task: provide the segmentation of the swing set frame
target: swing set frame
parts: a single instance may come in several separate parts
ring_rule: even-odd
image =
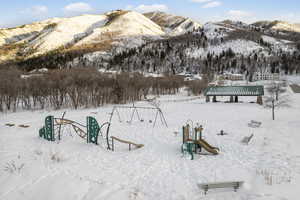
[[[132,105],[134,106],[114,106],[112,112],[109,114],[111,115],[109,121],[109,123],[111,123],[112,118],[115,112],[117,114],[119,122],[121,123],[122,121],[119,111],[119,109],[131,109],[132,111],[130,119],[128,122],[130,125],[132,122],[135,114],[136,114],[139,121],[143,121],[140,116],[139,111],[140,109],[149,110],[156,110],[155,118],[153,122],[153,127],[155,127],[157,121],[158,115],[160,118],[160,120],[162,124],[163,125],[167,127],[168,127],[166,120],[163,113],[161,109],[157,107],[156,107],[138,106]]]

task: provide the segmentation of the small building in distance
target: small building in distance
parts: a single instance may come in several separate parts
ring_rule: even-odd
[[[262,97],[264,94],[264,87],[262,86],[211,86],[213,87],[208,87],[204,92],[205,97],[206,95],[206,102],[210,102],[210,97],[212,97],[212,102],[217,102],[217,96],[229,96],[230,98],[230,102],[238,102],[238,97],[241,96],[256,96],[257,98],[256,102],[261,105],[263,104]]]
[[[253,80],[255,81],[266,80],[279,80],[280,76],[280,74],[278,73],[271,73],[267,72],[263,73],[259,72],[255,72],[253,76]]]
[[[226,80],[237,81],[241,81],[245,79],[245,76],[242,74],[233,74],[227,73],[229,74],[225,73],[227,74],[223,74],[219,76],[219,80],[223,80],[221,79]]]

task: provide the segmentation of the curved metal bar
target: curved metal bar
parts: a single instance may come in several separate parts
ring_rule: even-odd
[[[75,121],[67,119],[59,118],[54,118],[54,120],[61,120],[63,123],[61,125],[67,124],[65,125],[72,124],[76,124],[83,127],[87,127],[86,126]],[[56,121],[56,122],[58,125],[60,124]]]
[[[108,123],[108,127],[106,133],[106,138],[108,150],[111,150],[109,142],[109,131],[111,123],[107,122]]]
[[[87,135],[87,133],[82,130],[82,129],[77,126],[73,124],[71,124],[71,125],[76,133],[82,138],[85,139]]]
[[[103,139],[104,137],[104,135],[101,129],[106,125],[110,123],[108,122],[107,122],[103,124],[99,127],[100,131],[99,129],[100,134],[102,137]]]
[[[58,136],[58,140],[61,140],[61,123],[59,126]],[[63,120],[66,113],[66,111],[65,111],[62,116],[62,118]]]

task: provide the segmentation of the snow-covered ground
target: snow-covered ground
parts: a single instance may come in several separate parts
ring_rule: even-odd
[[[230,200],[238,199],[249,200],[298,200],[300,193],[300,149],[299,145],[300,137],[299,133],[300,125],[300,94],[295,94],[288,90],[291,100],[291,107],[276,110],[276,121],[271,121],[271,111],[259,105],[248,103],[256,98],[239,98],[243,103],[234,104],[224,103],[206,103],[204,98],[195,98],[182,95],[160,97],[162,110],[168,123],[168,128],[161,125],[160,121],[154,126],[148,120],[154,120],[156,112],[147,110],[138,110],[143,122],[136,120],[131,124],[126,123],[130,118],[131,111],[127,109],[119,109],[122,122],[114,115],[110,132],[112,135],[146,145],[139,149],[128,151],[125,146],[116,143],[116,151],[112,152],[98,146],[86,143],[68,128],[64,128],[61,142],[48,142],[38,137],[38,131],[47,115],[61,116],[64,110],[24,112],[0,114],[0,199],[10,200],[19,199],[49,200],[56,199],[69,200],[116,199],[171,200],[198,199],[211,200],[215,199]],[[182,134],[175,136],[174,131],[180,131],[182,127],[189,119],[204,126],[204,138],[212,145],[220,148],[220,154],[215,156],[209,155],[196,155],[194,161],[181,156]],[[66,118],[85,123],[85,117],[89,115],[95,117],[101,123],[108,121],[113,105],[100,108],[76,110],[67,110]],[[222,181],[245,181],[244,186],[235,193],[232,189],[218,190],[209,190],[207,195],[198,187],[198,183],[215,182]],[[261,121],[263,125],[259,128],[251,128],[246,125],[251,120]],[[241,139],[254,133],[254,137],[248,145],[241,144]],[[6,123],[31,125],[29,128],[11,127],[5,126]],[[218,136],[221,129],[229,134],[225,136]],[[149,106],[148,102],[140,102],[135,105],[142,105]],[[293,82],[300,81],[294,77]]]

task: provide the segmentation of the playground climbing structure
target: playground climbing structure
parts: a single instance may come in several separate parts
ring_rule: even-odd
[[[73,120],[65,119],[63,114],[63,118],[54,118],[54,116],[47,116],[45,119],[45,124],[39,131],[39,136],[49,141],[61,140],[61,136],[62,126],[71,126],[75,133],[81,138],[87,141],[87,143],[92,143],[98,145],[98,140],[99,134],[101,139],[107,139],[107,145],[109,142],[106,136],[109,134],[109,128],[110,124],[108,122],[104,123],[100,126],[99,125],[97,121],[94,117],[88,116],[86,119],[87,123],[88,124],[84,125]],[[103,132],[103,130],[106,126],[106,133]]]
[[[192,161],[194,158],[194,153],[200,153],[202,152],[202,148],[206,150],[208,152],[214,155],[217,155],[219,152],[219,148],[215,147],[212,146],[203,139],[202,138],[202,134],[203,128],[200,124],[200,126],[193,127],[193,122],[191,127],[190,123],[185,125],[187,126],[183,126],[182,130],[183,136],[183,142],[181,150],[184,155],[189,154]]]
[[[45,119],[45,124],[39,131],[39,136],[45,140],[52,141],[61,140],[62,126],[70,126],[79,137],[83,139],[88,143],[92,143],[98,146],[98,138],[102,139],[102,144],[104,144],[106,149],[113,151],[115,150],[115,146],[116,141],[121,143],[128,144],[130,151],[133,147],[140,148],[144,146],[143,144],[137,144],[133,142],[124,140],[113,136],[109,136],[109,131],[111,123],[107,121],[100,126],[95,118],[90,116],[86,117],[86,126],[78,122],[64,118],[65,112],[61,118],[54,118],[54,116],[47,116]]]

